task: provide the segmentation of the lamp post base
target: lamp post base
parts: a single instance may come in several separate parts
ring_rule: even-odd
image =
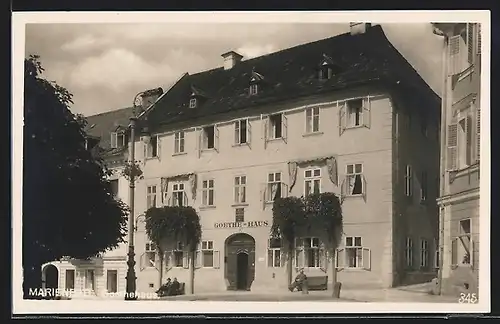
[[[126,280],[126,289],[125,300],[137,300],[136,287],[136,280],[137,278],[135,274],[135,257],[134,248],[131,244],[129,247],[127,264],[128,266]]]

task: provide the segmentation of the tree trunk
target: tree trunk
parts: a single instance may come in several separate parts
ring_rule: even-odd
[[[163,279],[164,261],[164,253],[163,251],[159,251],[159,263],[160,265],[158,270],[159,272],[159,279],[158,277],[159,284],[159,288],[161,288],[163,283]]]
[[[293,250],[291,249],[288,250],[287,275],[287,289],[293,280]]]
[[[36,265],[23,265],[23,299],[44,299],[38,293],[42,287],[42,272],[41,263]]]
[[[340,292],[340,283],[338,282],[337,275],[336,260],[336,256],[335,252],[336,248],[335,247],[332,251],[332,297],[335,298],[339,298]]]
[[[194,295],[194,286],[195,268],[195,251],[191,251],[190,260],[190,294]]]

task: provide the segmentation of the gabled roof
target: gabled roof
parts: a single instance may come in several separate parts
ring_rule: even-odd
[[[100,138],[99,147],[106,152],[113,153],[112,151],[117,150],[111,148],[111,133],[123,127],[128,128],[129,120],[133,115],[133,107],[129,107],[98,114],[86,117],[87,123],[86,127],[84,129],[87,135]]]
[[[398,84],[410,87],[414,93],[419,93],[418,97],[438,103],[439,98],[400,53],[394,48],[385,35],[380,25],[369,28],[364,34],[352,35],[348,33],[301,45],[259,57],[240,62],[227,71],[222,67],[186,76],[181,79],[151,107],[147,114],[148,126],[151,131],[162,125],[194,120],[213,115],[255,107],[263,104],[305,96],[372,83],[381,83],[392,86]],[[324,60],[326,55],[342,69],[329,80],[318,80],[317,66]],[[256,95],[250,96],[248,90],[253,70],[265,75],[267,85]],[[195,109],[188,109],[192,83],[210,98]]]

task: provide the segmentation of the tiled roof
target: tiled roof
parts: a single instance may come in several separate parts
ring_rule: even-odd
[[[86,134],[91,136],[100,138],[99,147],[104,151],[112,155],[116,149],[111,149],[111,136],[110,134],[120,126],[128,127],[129,122],[129,118],[133,116],[133,107],[129,107],[86,117],[87,123],[85,130]]]
[[[409,87],[421,97],[437,103],[439,98],[406,60],[388,40],[381,27],[377,25],[369,28],[365,34],[352,35],[348,33],[294,47],[267,55],[239,62],[231,69],[225,70],[221,67],[183,77],[165,94],[164,94],[146,114],[150,130],[154,131],[161,124],[172,124],[237,110],[250,108],[263,104],[336,90],[374,82],[381,82],[387,85],[396,85],[396,81]],[[319,80],[317,67],[326,60],[336,65],[339,70],[330,80]],[[263,83],[257,95],[249,96],[250,80],[254,71],[263,77]],[[203,92],[206,97],[196,108],[189,108],[189,100],[193,87]]]

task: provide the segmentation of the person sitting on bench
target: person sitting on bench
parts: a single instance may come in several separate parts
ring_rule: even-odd
[[[174,279],[170,286],[169,296],[175,296],[180,294],[180,284],[177,279],[178,278],[174,278]]]
[[[307,277],[304,273],[303,269],[301,269],[299,273],[296,277],[294,281],[290,286],[289,284],[289,289],[292,293],[296,287],[299,292],[300,290],[301,292],[304,281],[308,278]]]
[[[168,296],[170,291],[171,285],[171,279],[169,278],[168,277],[166,283],[161,286],[156,292],[160,297],[167,296]]]

